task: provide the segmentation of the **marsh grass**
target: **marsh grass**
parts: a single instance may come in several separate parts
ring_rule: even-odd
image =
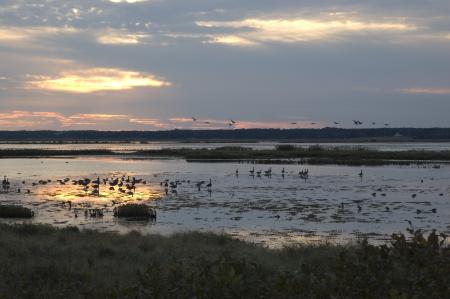
[[[399,164],[425,163],[428,161],[443,161],[450,162],[450,151],[422,151],[418,150],[400,151],[380,151],[370,150],[358,147],[326,147],[319,145],[311,146],[307,148],[297,147],[293,145],[283,144],[272,150],[258,150],[235,146],[229,146],[211,149],[204,148],[200,149],[184,148],[176,149],[144,150],[128,152],[116,152],[109,150],[56,150],[34,149],[0,150],[0,158],[23,157],[44,157],[67,156],[115,156],[139,158],[165,158],[170,157],[183,158],[189,161],[202,161],[211,162],[218,161],[222,162],[227,161],[249,161],[253,162],[262,161],[286,159],[297,159],[291,163],[324,164],[361,165],[376,165]]]
[[[2,204],[1,206],[0,204],[0,218],[31,218],[34,216],[34,212],[31,209],[24,207],[16,205],[6,205]]]
[[[329,245],[300,245],[277,250],[267,249],[222,235],[192,232],[165,237],[157,235],[144,236],[136,232],[123,235],[90,231],[80,231],[76,228],[56,229],[48,226],[30,225],[0,226],[0,298],[450,298],[450,248],[445,246],[442,237],[432,232],[426,239],[420,232],[411,232],[412,238],[394,234],[390,245],[374,246],[364,242],[347,246]]]
[[[149,206],[144,204],[128,203],[129,204],[124,204],[115,208],[114,211],[114,216],[121,218],[143,218],[145,219],[156,218],[156,212]]]

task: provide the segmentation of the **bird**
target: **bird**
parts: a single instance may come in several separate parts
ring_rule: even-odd
[[[195,122],[196,120],[197,122],[197,118],[193,117],[190,118]]]
[[[234,124],[236,123],[237,122],[232,119],[230,119],[230,121],[233,125]]]
[[[291,125],[296,125],[298,123],[294,122],[291,122]]]
[[[354,125],[361,125],[364,123],[361,121],[357,120],[353,120]]]
[[[334,120],[334,124],[337,125],[340,123],[335,121]]]
[[[210,179],[208,184],[206,186],[209,190],[212,186],[212,180]]]
[[[361,177],[363,177],[363,173],[362,168],[360,172],[358,175]]]

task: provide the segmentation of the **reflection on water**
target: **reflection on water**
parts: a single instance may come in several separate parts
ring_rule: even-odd
[[[440,169],[424,166],[399,166],[363,167],[363,177],[358,176],[362,168],[342,166],[309,166],[309,179],[303,179],[297,174],[306,166],[289,165],[255,165],[235,163],[188,163],[182,160],[125,160],[117,158],[95,158],[58,159],[0,159],[0,167],[3,175],[7,175],[11,183],[10,191],[0,195],[2,203],[16,203],[31,207],[37,216],[29,222],[46,223],[58,226],[73,225],[85,228],[124,232],[134,229],[149,233],[166,233],[194,230],[223,232],[239,237],[273,246],[301,240],[343,240],[357,236],[367,236],[375,240],[383,240],[391,233],[405,230],[409,225],[406,220],[411,221],[414,228],[433,229],[448,233],[450,229],[450,166],[442,165]],[[114,206],[127,202],[148,203],[158,211],[157,223],[135,222],[115,219],[113,215]],[[100,208],[105,212],[103,217],[85,216],[84,211],[91,208]],[[253,166],[256,172],[262,171],[261,177],[248,175]],[[127,186],[135,177],[136,182],[131,194]],[[264,170],[272,169],[272,176],[264,176]],[[90,184],[73,183],[88,178]],[[93,186],[99,177],[98,194]],[[199,190],[196,184],[201,181],[206,181]],[[122,182],[122,186],[112,184],[116,180]],[[205,187],[211,178],[212,188]],[[170,182],[175,182],[174,187],[170,188]],[[237,168],[240,175],[235,175]]]

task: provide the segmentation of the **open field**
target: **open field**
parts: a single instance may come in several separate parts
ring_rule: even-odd
[[[105,298],[296,298],[300,297],[317,298],[425,298],[447,298],[450,294],[450,248],[445,246],[441,236],[432,234],[426,239],[416,231],[412,240],[401,235],[393,236],[390,246],[374,246],[364,243],[343,246],[331,245],[301,245],[275,250],[267,249],[220,235],[197,233],[176,234],[170,237],[155,235],[144,236],[134,232],[124,235],[91,231],[80,231],[75,228],[56,229],[48,226],[26,225],[0,225],[0,257],[1,263],[0,298]]]

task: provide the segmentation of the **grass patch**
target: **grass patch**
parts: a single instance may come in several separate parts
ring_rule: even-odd
[[[370,245],[366,242],[346,246],[328,245],[301,245],[278,250],[270,250],[221,235],[194,232],[164,237],[157,235],[144,236],[135,232],[124,235],[74,229],[57,229],[47,226],[25,225],[9,226],[0,224],[0,298],[213,298],[450,298],[450,248],[443,243],[444,237],[433,233],[426,237],[420,231],[410,232],[412,236],[393,235],[390,244],[379,246]]]
[[[31,218],[34,216],[34,212],[31,209],[24,207],[16,205],[0,205],[0,218]]]
[[[110,150],[52,150],[38,149],[0,150],[0,158],[23,157],[93,156],[112,156],[138,158],[165,158],[170,157],[183,158],[189,161],[205,161],[209,162],[220,161],[271,161],[294,159],[290,163],[321,164],[366,165],[408,164],[417,163],[426,163],[429,161],[443,161],[450,162],[450,151],[423,151],[419,150],[399,151],[382,151],[370,150],[362,148],[342,147],[325,147],[318,145],[311,146],[308,148],[297,147],[293,145],[284,144],[276,146],[276,149],[260,150],[235,146],[222,147],[211,149],[204,148],[200,149],[184,148],[177,149],[143,150],[118,153]]]
[[[156,211],[151,208],[150,206],[144,204],[128,203],[130,204],[125,204],[114,208],[114,216],[122,218],[142,218],[147,219],[156,218]]]

